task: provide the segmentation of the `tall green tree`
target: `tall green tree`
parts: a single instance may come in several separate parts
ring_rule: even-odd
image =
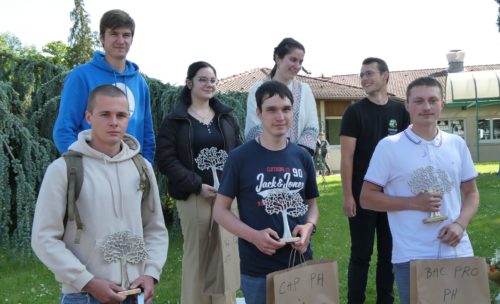
[[[20,52],[23,46],[19,38],[13,34],[9,32],[5,32],[0,34],[0,51],[2,51],[7,52],[12,54]]]
[[[95,46],[96,48],[99,44],[97,32],[91,31],[89,14],[85,11],[83,0],[74,0],[75,8],[71,11],[70,16],[73,26],[70,30],[70,35],[68,41],[69,47],[66,60],[69,67],[71,68],[79,64],[85,63],[91,59]]]
[[[0,33],[0,52],[4,52],[13,55],[18,58],[20,57],[24,58],[39,59],[43,59],[43,55],[36,50],[35,46],[25,46],[18,37],[13,34],[9,32]]]
[[[60,41],[52,41],[43,46],[42,51],[43,55],[46,55],[46,58],[50,61],[55,64],[62,65],[67,65],[67,56],[69,48],[64,42]]]
[[[37,193],[45,168],[56,156],[56,151],[51,139],[51,133],[64,76],[67,69],[63,66],[57,66],[45,59],[40,60],[29,57],[22,57],[11,52],[0,52],[0,187],[2,191],[0,195],[0,251],[4,252],[8,248],[13,248],[17,255],[30,255],[30,236],[32,220]]]

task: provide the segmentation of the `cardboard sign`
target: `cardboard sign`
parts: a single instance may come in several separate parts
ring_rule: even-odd
[[[225,295],[234,293],[240,288],[240,275],[238,243],[238,238],[219,225],[215,222],[213,222],[209,237],[209,242],[206,255],[201,266],[205,274],[204,293],[212,295]],[[237,203],[234,199],[230,210],[238,217]]]
[[[487,276],[487,265],[484,258],[472,257],[466,258],[441,259],[423,260],[415,260],[410,262],[410,303],[415,304],[422,304],[426,303],[433,304],[469,304],[473,303],[478,304],[490,304],[488,277]]]
[[[288,269],[271,273],[266,277],[266,282],[267,304],[274,304],[305,303],[316,304],[339,304],[338,274],[337,261],[327,260],[312,260]]]

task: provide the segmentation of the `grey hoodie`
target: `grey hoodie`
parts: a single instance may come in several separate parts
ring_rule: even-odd
[[[145,202],[141,204],[142,191],[139,191],[139,173],[131,158],[141,150],[136,138],[126,134],[122,143],[122,148],[118,155],[110,157],[90,147],[87,142],[91,135],[91,130],[84,130],[78,136],[78,140],[68,148],[83,154],[84,180],[79,198],[76,202],[84,226],[79,245],[75,243],[76,224],[69,220],[64,228],[64,220],[67,203],[67,168],[63,158],[56,159],[47,169],[39,193],[34,217],[31,243],[33,249],[42,262],[54,273],[57,280],[62,283],[62,293],[77,293],[94,277],[110,280],[118,285],[123,280],[119,262],[106,263],[101,247],[108,236],[118,232],[126,231],[143,238],[148,256],[145,261],[135,264],[127,263],[126,270],[130,283],[142,274],[148,275],[158,280],[167,257],[168,243],[168,233],[164,222],[156,180],[151,165],[147,161],[152,189]]]

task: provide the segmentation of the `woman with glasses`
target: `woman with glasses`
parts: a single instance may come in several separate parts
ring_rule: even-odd
[[[305,53],[305,48],[301,43],[292,38],[284,38],[274,50],[273,57],[275,64],[269,75],[269,79],[259,81],[253,85],[248,94],[245,130],[245,141],[255,140],[262,131],[261,125],[256,113],[256,104],[255,93],[263,82],[271,79],[279,81],[287,85],[293,95],[294,100],[292,125],[287,135],[290,140],[306,149],[312,156],[314,153],[319,132],[318,120],[315,100],[309,85],[296,79],[298,72],[302,70],[308,73],[302,66]]]
[[[167,115],[162,123],[158,136],[156,160],[160,172],[167,175],[168,192],[176,201],[184,242],[183,248],[181,304],[235,303],[235,292],[239,285],[232,290],[214,291],[214,289],[207,291],[207,287],[213,279],[207,279],[206,264],[215,265],[222,263],[222,254],[213,255],[214,252],[220,252],[212,245],[221,246],[221,240],[214,242],[214,237],[220,237],[219,227],[212,219],[212,208],[225,160],[229,152],[242,143],[239,126],[231,114],[232,109],[214,97],[216,91],[217,77],[215,68],[207,62],[193,62],[188,68],[186,81],[175,109]],[[227,246],[233,246],[234,257],[229,264],[223,266],[233,271],[231,279],[239,283],[239,264],[236,241],[231,241]],[[225,280],[219,276],[217,280]],[[218,296],[209,294],[220,293]]]

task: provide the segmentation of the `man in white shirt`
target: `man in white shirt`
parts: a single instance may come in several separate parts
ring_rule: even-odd
[[[479,204],[479,194],[476,184],[477,172],[466,144],[461,137],[438,130],[437,122],[444,105],[442,85],[435,79],[430,77],[423,77],[415,80],[408,86],[405,106],[410,115],[412,123],[406,130],[393,136],[389,136],[380,141],[375,150],[365,177],[360,199],[363,208],[379,211],[387,211],[393,242],[392,262],[401,304],[409,303],[409,260],[420,259],[448,258],[473,256],[473,250],[466,229],[470,221],[477,211]],[[423,223],[429,216],[429,212],[439,212],[446,220]]]

